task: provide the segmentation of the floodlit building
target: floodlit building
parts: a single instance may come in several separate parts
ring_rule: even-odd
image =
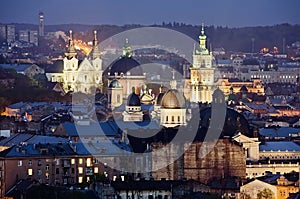
[[[102,65],[102,61],[101,54],[98,47],[97,33],[95,30],[94,32],[93,49],[89,56],[90,57],[85,59],[79,62],[77,58],[77,52],[76,54],[74,43],[72,35],[72,31],[70,31],[69,43],[67,51],[65,52],[65,56],[63,60],[63,66],[60,72],[50,72],[46,73],[48,80],[54,82],[61,82],[65,91],[68,92],[95,93],[98,89],[101,91],[103,83],[102,82],[102,72],[103,74]]]
[[[212,52],[207,49],[206,44],[206,36],[204,30],[204,24],[202,24],[202,27],[201,34],[199,37],[200,42],[199,47],[201,49],[194,49],[193,56],[193,64],[190,69],[190,80],[187,86],[188,86],[190,90],[190,94],[189,98],[191,102],[211,102],[212,100],[212,94],[214,90],[214,71],[215,69],[213,65],[213,56]]]

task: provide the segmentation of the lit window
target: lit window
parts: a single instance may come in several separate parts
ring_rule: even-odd
[[[31,176],[33,175],[33,169],[28,169],[28,175]]]
[[[47,180],[48,178],[49,180],[49,173],[47,173],[45,175]]]
[[[45,170],[48,171],[49,169],[49,165],[46,165],[46,166]]]
[[[37,174],[40,175],[42,174],[41,168],[40,170],[39,168]]]
[[[88,167],[92,166],[91,165],[91,158],[87,158],[86,161],[87,168]]]
[[[83,181],[83,177],[79,177],[78,179],[78,183],[82,183]]]
[[[32,166],[32,160],[29,160],[29,164],[28,162],[29,166]]]
[[[83,173],[83,168],[82,167],[78,167],[78,173],[81,174]]]
[[[98,167],[95,167],[94,169],[94,173],[98,173],[99,171],[98,172]]]
[[[81,157],[79,160],[79,164],[83,164],[83,159]]]
[[[75,164],[75,159],[71,159],[71,163],[72,165]]]
[[[19,159],[18,164],[19,167],[22,166],[22,160],[20,160]]]

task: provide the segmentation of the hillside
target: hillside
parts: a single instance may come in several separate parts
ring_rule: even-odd
[[[209,43],[212,43],[213,47],[222,47],[229,51],[234,51],[251,52],[252,46],[252,39],[254,39],[254,51],[257,52],[263,47],[272,48],[277,45],[279,52],[282,52],[283,38],[285,38],[285,44],[290,45],[296,41],[300,41],[300,25],[280,24],[281,25],[236,28],[220,27],[210,26],[206,27],[206,34],[207,34]],[[45,31],[59,31],[57,30],[67,31],[71,29],[75,32],[88,32],[87,39],[92,39],[92,30],[96,29],[101,32],[99,40],[102,40],[120,32],[134,28],[143,27],[142,25],[134,25],[136,24],[122,26],[110,25],[98,25],[66,24],[61,25],[49,25],[45,27]],[[180,23],[164,23],[160,25],[151,25],[154,27],[160,27],[169,28],[186,34],[194,39],[197,39],[200,33],[201,27]],[[37,29],[38,25],[26,24],[15,24],[17,31],[21,29]]]

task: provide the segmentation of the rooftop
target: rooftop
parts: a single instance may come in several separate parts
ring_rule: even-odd
[[[300,152],[300,146],[297,144],[293,142],[289,141],[281,141],[279,142],[265,142],[264,144],[260,144],[259,149],[260,152],[265,151],[269,152],[271,151],[278,152],[276,151],[288,152],[286,151],[293,152]]]

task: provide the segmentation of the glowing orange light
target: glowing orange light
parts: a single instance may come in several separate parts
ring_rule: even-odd
[[[91,46],[87,45],[84,41],[80,40],[74,40],[75,49],[76,48],[77,48],[81,50],[87,55],[91,52],[92,48]]]

